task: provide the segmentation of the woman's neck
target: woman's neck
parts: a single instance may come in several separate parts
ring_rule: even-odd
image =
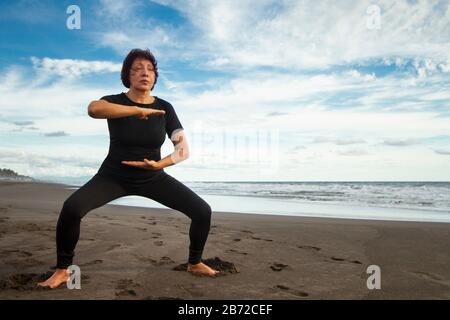
[[[148,103],[152,103],[154,100],[154,98],[150,95],[150,91],[142,91],[131,89],[127,92],[127,96],[133,101],[144,104]]]

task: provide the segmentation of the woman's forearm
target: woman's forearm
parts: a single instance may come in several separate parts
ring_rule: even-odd
[[[171,155],[169,155],[165,157],[158,161],[157,160],[158,165],[158,169],[162,169],[166,167],[171,166],[175,164],[171,158]]]
[[[127,106],[119,104],[111,103],[104,100],[96,100],[98,101],[93,101],[89,104],[88,109],[88,113],[90,117],[95,118],[105,119],[112,118],[118,118],[132,116],[138,116],[142,113],[139,107],[135,106]]]
[[[169,155],[162,159],[158,161],[158,167],[162,168],[176,164],[185,160],[190,156],[189,146],[187,142],[187,138],[182,127],[172,132],[171,138],[170,138],[174,145],[174,151]]]

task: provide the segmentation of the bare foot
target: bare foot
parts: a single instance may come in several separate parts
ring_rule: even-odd
[[[37,285],[43,287],[49,287],[53,289],[58,287],[61,283],[63,283],[67,281],[69,277],[69,272],[68,274],[67,269],[60,269],[58,268],[50,278],[43,282],[38,283]]]
[[[211,268],[205,264],[201,262],[200,263],[192,265],[193,264],[188,263],[187,271],[192,273],[195,274],[204,275],[213,277],[220,273],[220,271],[215,270]]]

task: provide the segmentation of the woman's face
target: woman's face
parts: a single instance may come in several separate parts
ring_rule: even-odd
[[[149,60],[145,59],[138,58],[133,61],[130,72],[130,88],[133,88],[137,90],[144,91],[150,91],[153,86],[155,80],[155,76],[153,64]]]

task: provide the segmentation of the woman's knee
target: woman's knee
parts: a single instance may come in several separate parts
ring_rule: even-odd
[[[209,222],[211,218],[212,211],[211,207],[207,202],[203,201],[202,201],[200,205],[198,207],[197,214],[196,216],[197,220],[200,220],[204,222]]]
[[[63,204],[62,211],[61,209],[60,217],[63,219],[77,220],[82,218],[84,214],[84,212],[82,204],[74,199],[69,197]]]

